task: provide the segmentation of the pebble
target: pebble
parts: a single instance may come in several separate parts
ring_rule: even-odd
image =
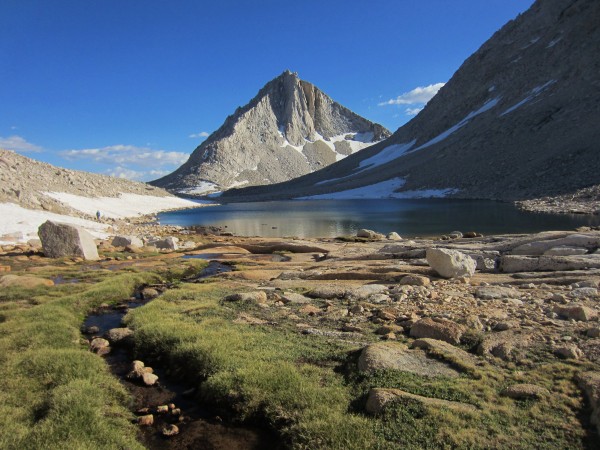
[[[176,425],[172,424],[170,424],[163,427],[162,432],[163,436],[170,437],[179,434],[179,429]]]
[[[152,426],[154,423],[154,416],[151,414],[150,414],[138,417],[137,421],[139,425],[144,426]]]

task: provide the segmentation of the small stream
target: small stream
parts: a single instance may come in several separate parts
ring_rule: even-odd
[[[194,387],[181,384],[169,379],[164,369],[156,364],[150,364],[159,379],[155,386],[146,386],[140,381],[133,381],[127,378],[134,356],[131,348],[124,346],[111,347],[111,350],[104,358],[111,371],[130,392],[132,399],[131,410],[136,414],[154,414],[154,424],[150,426],[139,426],[139,441],[149,449],[182,449],[247,450],[278,449],[283,447],[275,434],[267,430],[255,427],[234,425],[223,421],[214,410],[197,402],[194,398]],[[101,337],[110,329],[121,327],[123,318],[130,309],[139,307],[153,300],[145,300],[138,294],[135,299],[129,300],[113,307],[99,309],[87,317],[82,328],[86,338]],[[231,267],[212,260],[198,275],[185,281],[194,282],[224,272],[232,271]],[[162,436],[162,428],[170,424],[175,424],[179,429],[179,434],[169,437]],[[157,407],[170,404],[180,410],[180,414],[164,413],[157,413]]]

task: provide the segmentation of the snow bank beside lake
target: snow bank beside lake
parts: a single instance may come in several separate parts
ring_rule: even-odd
[[[199,203],[175,197],[167,197],[149,196],[137,194],[122,194],[118,197],[87,197],[64,193],[48,192],[44,194],[55,199],[76,210],[94,217],[97,211],[101,212],[102,217],[119,219],[155,213],[167,210],[199,207],[204,205]],[[107,235],[108,224],[66,215],[57,214],[42,210],[35,210],[27,209],[13,203],[0,203],[0,244],[7,244],[26,241],[37,237],[38,227],[47,220],[51,220],[83,227],[95,237],[104,239]]]
[[[106,232],[108,225],[75,217],[53,213],[41,210],[30,210],[13,203],[0,203],[0,244],[11,244],[17,242],[25,242],[29,240],[38,238],[37,232],[40,225],[46,221],[49,220],[76,225],[84,228],[97,238],[104,238],[108,236]],[[2,236],[10,235],[10,239],[2,239]]]
[[[119,218],[132,217],[159,212],[165,210],[200,207],[202,205],[196,202],[176,197],[164,197],[150,196],[135,194],[122,194],[118,197],[85,197],[66,193],[46,192],[44,194],[57,200],[74,209],[94,217],[96,212],[100,210],[102,217],[113,218]]]

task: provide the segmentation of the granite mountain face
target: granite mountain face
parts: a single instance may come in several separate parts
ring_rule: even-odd
[[[449,194],[456,197],[513,200],[569,193],[584,187],[600,184],[600,34],[600,2],[596,0],[537,0],[530,9],[505,25],[465,62],[418,116],[400,128],[388,139],[317,172],[275,187],[233,190],[223,194],[223,199],[257,200],[321,195],[358,189],[387,183],[390,189],[386,196],[425,196]]]
[[[298,78],[297,74],[286,71],[262,88],[254,99],[226,119],[225,123],[194,151],[187,162],[173,173],[152,182],[151,184],[184,193],[199,194],[241,186],[265,185],[285,181],[325,167],[361,149],[391,136],[388,130],[361,117],[334,101],[313,85]]]

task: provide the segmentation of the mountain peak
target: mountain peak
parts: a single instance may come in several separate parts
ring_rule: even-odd
[[[174,190],[198,194],[213,190],[222,190],[240,186],[264,185],[288,180],[322,168],[389,136],[388,130],[361,117],[334,101],[311,83],[301,80],[296,72],[285,70],[282,74],[268,82],[248,104],[236,110],[234,114],[228,117],[224,124],[195,150],[184,165],[171,174],[151,183]]]

